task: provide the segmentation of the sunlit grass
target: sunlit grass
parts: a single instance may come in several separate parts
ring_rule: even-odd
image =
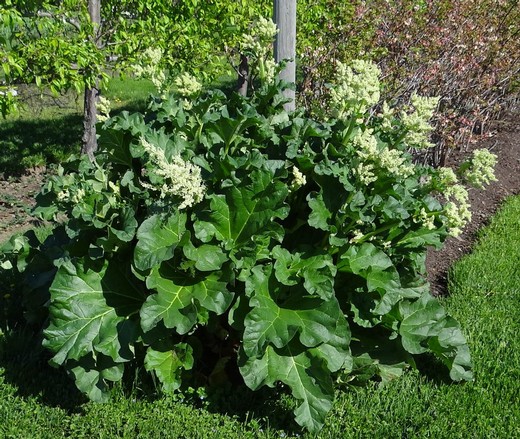
[[[63,96],[57,97],[37,93],[28,87],[23,94],[25,97],[19,113],[0,121],[0,173],[6,176],[15,175],[35,167],[43,167],[65,161],[72,153],[78,153],[80,149],[83,130],[82,107],[82,97],[71,92]],[[154,93],[154,86],[150,81],[116,77],[109,80],[106,89],[102,90],[103,94],[112,101],[115,112],[125,109],[132,111],[143,110],[150,95]]]

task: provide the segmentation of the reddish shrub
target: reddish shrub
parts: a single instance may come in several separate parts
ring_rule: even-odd
[[[498,118],[504,110],[510,108],[518,97],[520,64],[520,6],[518,0],[373,0],[350,2],[350,15],[343,22],[339,18],[346,8],[337,2],[321,2],[328,10],[330,32],[322,26],[314,32],[320,45],[318,49],[300,48],[303,77],[301,92],[302,104],[311,110],[317,107],[325,90],[325,80],[333,69],[336,59],[345,62],[357,57],[373,58],[381,67],[385,84],[385,99],[396,105],[407,100],[412,93],[441,97],[434,138],[437,145],[431,152],[430,161],[436,164],[442,164],[451,147],[461,147],[472,141],[474,134],[484,134],[487,120]]]

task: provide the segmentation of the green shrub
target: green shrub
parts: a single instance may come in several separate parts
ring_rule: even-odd
[[[185,84],[185,96],[173,95],[153,101],[146,115],[124,113],[106,121],[99,140],[100,150],[93,164],[85,157],[65,164],[42,188],[36,212],[57,225],[46,239],[17,238],[1,266],[15,266],[14,255],[28,280],[25,297],[26,313],[32,323],[44,325],[44,346],[53,353],[52,364],[67,368],[80,389],[95,401],[107,399],[109,382],[121,381],[127,365],[138,364],[155,375],[165,392],[241,379],[252,389],[284,383],[298,401],[295,420],[310,431],[318,431],[333,403],[334,385],[374,376],[386,381],[414,362],[413,356],[431,351],[446,365],[453,380],[472,379],[469,350],[458,324],[429,293],[424,264],[426,246],[439,246],[449,233],[456,234],[468,218],[467,194],[452,171],[414,165],[406,151],[427,144],[428,123],[437,99],[414,98],[408,112],[399,119],[385,103],[381,115],[373,112],[380,98],[378,68],[360,60],[351,66],[340,66],[328,113],[332,115],[322,122],[308,118],[301,112],[287,113],[284,109],[283,84],[275,81],[259,84],[250,97]],[[479,161],[478,173],[488,161]]]

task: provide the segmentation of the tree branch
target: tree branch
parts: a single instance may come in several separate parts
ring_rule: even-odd
[[[46,18],[59,19],[73,26],[78,32],[81,31],[81,23],[77,20],[75,19],[62,14],[54,14],[49,12],[43,11],[37,11],[37,16],[41,18]]]

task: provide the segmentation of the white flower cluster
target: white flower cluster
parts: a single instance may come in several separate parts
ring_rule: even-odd
[[[355,229],[352,233],[353,237],[349,240],[349,243],[354,244],[358,242],[362,239],[363,239],[365,235],[358,229]]]
[[[404,178],[411,176],[414,172],[414,167],[412,164],[408,163],[402,152],[398,150],[393,150],[386,148],[380,153],[379,158],[380,166],[385,169],[392,174],[396,176],[400,176]]]
[[[339,118],[347,117],[353,114],[364,114],[367,110],[378,102],[380,98],[380,85],[379,78],[381,72],[378,66],[371,62],[360,60],[354,60],[350,67],[338,61],[338,66],[336,74],[336,85],[331,88],[331,105],[334,115]]]
[[[167,159],[163,150],[155,146],[141,137],[141,143],[148,154],[152,163],[155,166],[147,168],[148,172],[154,173],[157,176],[162,177],[165,181],[159,189],[154,185],[142,182],[143,187],[152,190],[156,190],[160,191],[160,198],[166,198],[172,196],[179,197],[183,200],[177,208],[184,209],[193,205],[201,201],[204,197],[205,189],[201,176],[201,169],[197,166],[184,161],[179,155],[172,157],[171,162]]]
[[[464,227],[471,219],[471,213],[469,209],[470,207],[468,199],[468,192],[464,187],[458,184],[456,184],[447,188],[444,194],[448,200],[454,200],[447,203],[445,207],[445,212],[448,222],[448,232],[453,236],[458,236]]]
[[[458,181],[457,177],[455,173],[452,168],[446,167],[440,167],[442,168],[438,168],[437,172],[438,178],[440,182],[443,186],[447,186],[456,184]]]
[[[432,147],[433,145],[429,140],[429,134],[433,129],[429,122],[433,115],[438,105],[440,97],[424,97],[414,94],[411,98],[411,103],[414,109],[414,110],[408,113],[404,111],[401,114],[401,121],[407,131],[407,132],[404,138],[405,143],[410,147],[421,149],[426,149]]]
[[[268,58],[263,61],[263,71],[262,73],[264,81],[268,83],[273,82],[275,78],[276,74],[277,63],[275,62],[274,58]]]
[[[82,202],[86,195],[85,189],[81,187],[77,188],[78,187],[66,187],[56,194],[58,201],[63,202],[71,202],[75,204],[78,204]],[[90,186],[89,188],[91,191],[92,189]]]
[[[110,115],[111,108],[111,104],[110,100],[109,100],[103,96],[99,96],[98,102],[97,105],[97,110],[98,112],[97,117],[98,121],[105,121],[109,119]]]
[[[417,223],[422,223],[423,226],[430,230],[436,229],[435,228],[434,219],[435,219],[433,215],[429,215],[428,212],[426,212],[425,208],[421,208],[419,214],[414,217],[413,221]]]
[[[394,119],[395,109],[391,108],[385,100],[382,106],[381,112],[377,116],[381,118],[380,129],[384,132],[388,132],[386,133],[392,132],[395,128],[393,124]]]
[[[442,167],[437,170],[437,179],[441,187],[445,188],[442,194],[448,201],[444,208],[444,213],[447,219],[448,232],[453,236],[458,236],[467,223],[471,218],[470,206],[468,198],[468,192],[463,186],[459,184],[458,179],[452,168]]]
[[[251,29],[249,34],[243,35],[241,43],[242,50],[244,50],[253,52],[257,57],[262,57],[266,55],[270,52],[270,47],[274,38],[278,32],[276,25],[272,20],[260,17],[255,23]]]
[[[273,57],[271,48],[274,38],[278,32],[276,25],[272,20],[261,17],[258,21],[256,21],[248,34],[242,36],[241,49],[244,52],[251,52],[258,63],[255,67],[255,69],[259,75],[261,80],[267,82],[272,82],[275,77],[276,69],[277,65]]]
[[[144,52],[142,58],[142,63],[133,66],[135,76],[138,78],[145,78],[150,79],[156,88],[161,92],[165,86],[166,76],[164,72],[160,67],[160,63],[162,58],[162,50],[158,48],[147,48]]]
[[[188,97],[193,96],[199,93],[202,89],[202,84],[193,76],[188,73],[184,72],[175,79],[174,83],[177,89],[177,91],[181,96]]]
[[[356,172],[361,183],[368,185],[373,182],[377,180],[377,177],[374,172],[375,168],[373,164],[369,163],[368,164],[364,163],[360,163],[355,169]]]
[[[497,180],[494,174],[494,168],[496,164],[497,157],[486,149],[479,149],[474,151],[473,152],[473,156],[471,160],[471,165],[464,175],[465,179],[473,186],[482,189],[486,185],[493,181]]]
[[[293,173],[293,180],[291,184],[291,188],[292,190],[296,190],[306,184],[306,178],[305,176],[297,167],[293,167],[292,171]]]
[[[358,131],[353,138],[353,143],[356,148],[356,153],[363,161],[356,168],[356,172],[361,182],[365,184],[369,184],[377,179],[375,170],[378,168],[394,175],[406,178],[414,173],[414,166],[408,162],[406,158],[401,151],[387,148],[378,148],[376,137],[373,134],[373,130],[369,129],[362,131]]]

